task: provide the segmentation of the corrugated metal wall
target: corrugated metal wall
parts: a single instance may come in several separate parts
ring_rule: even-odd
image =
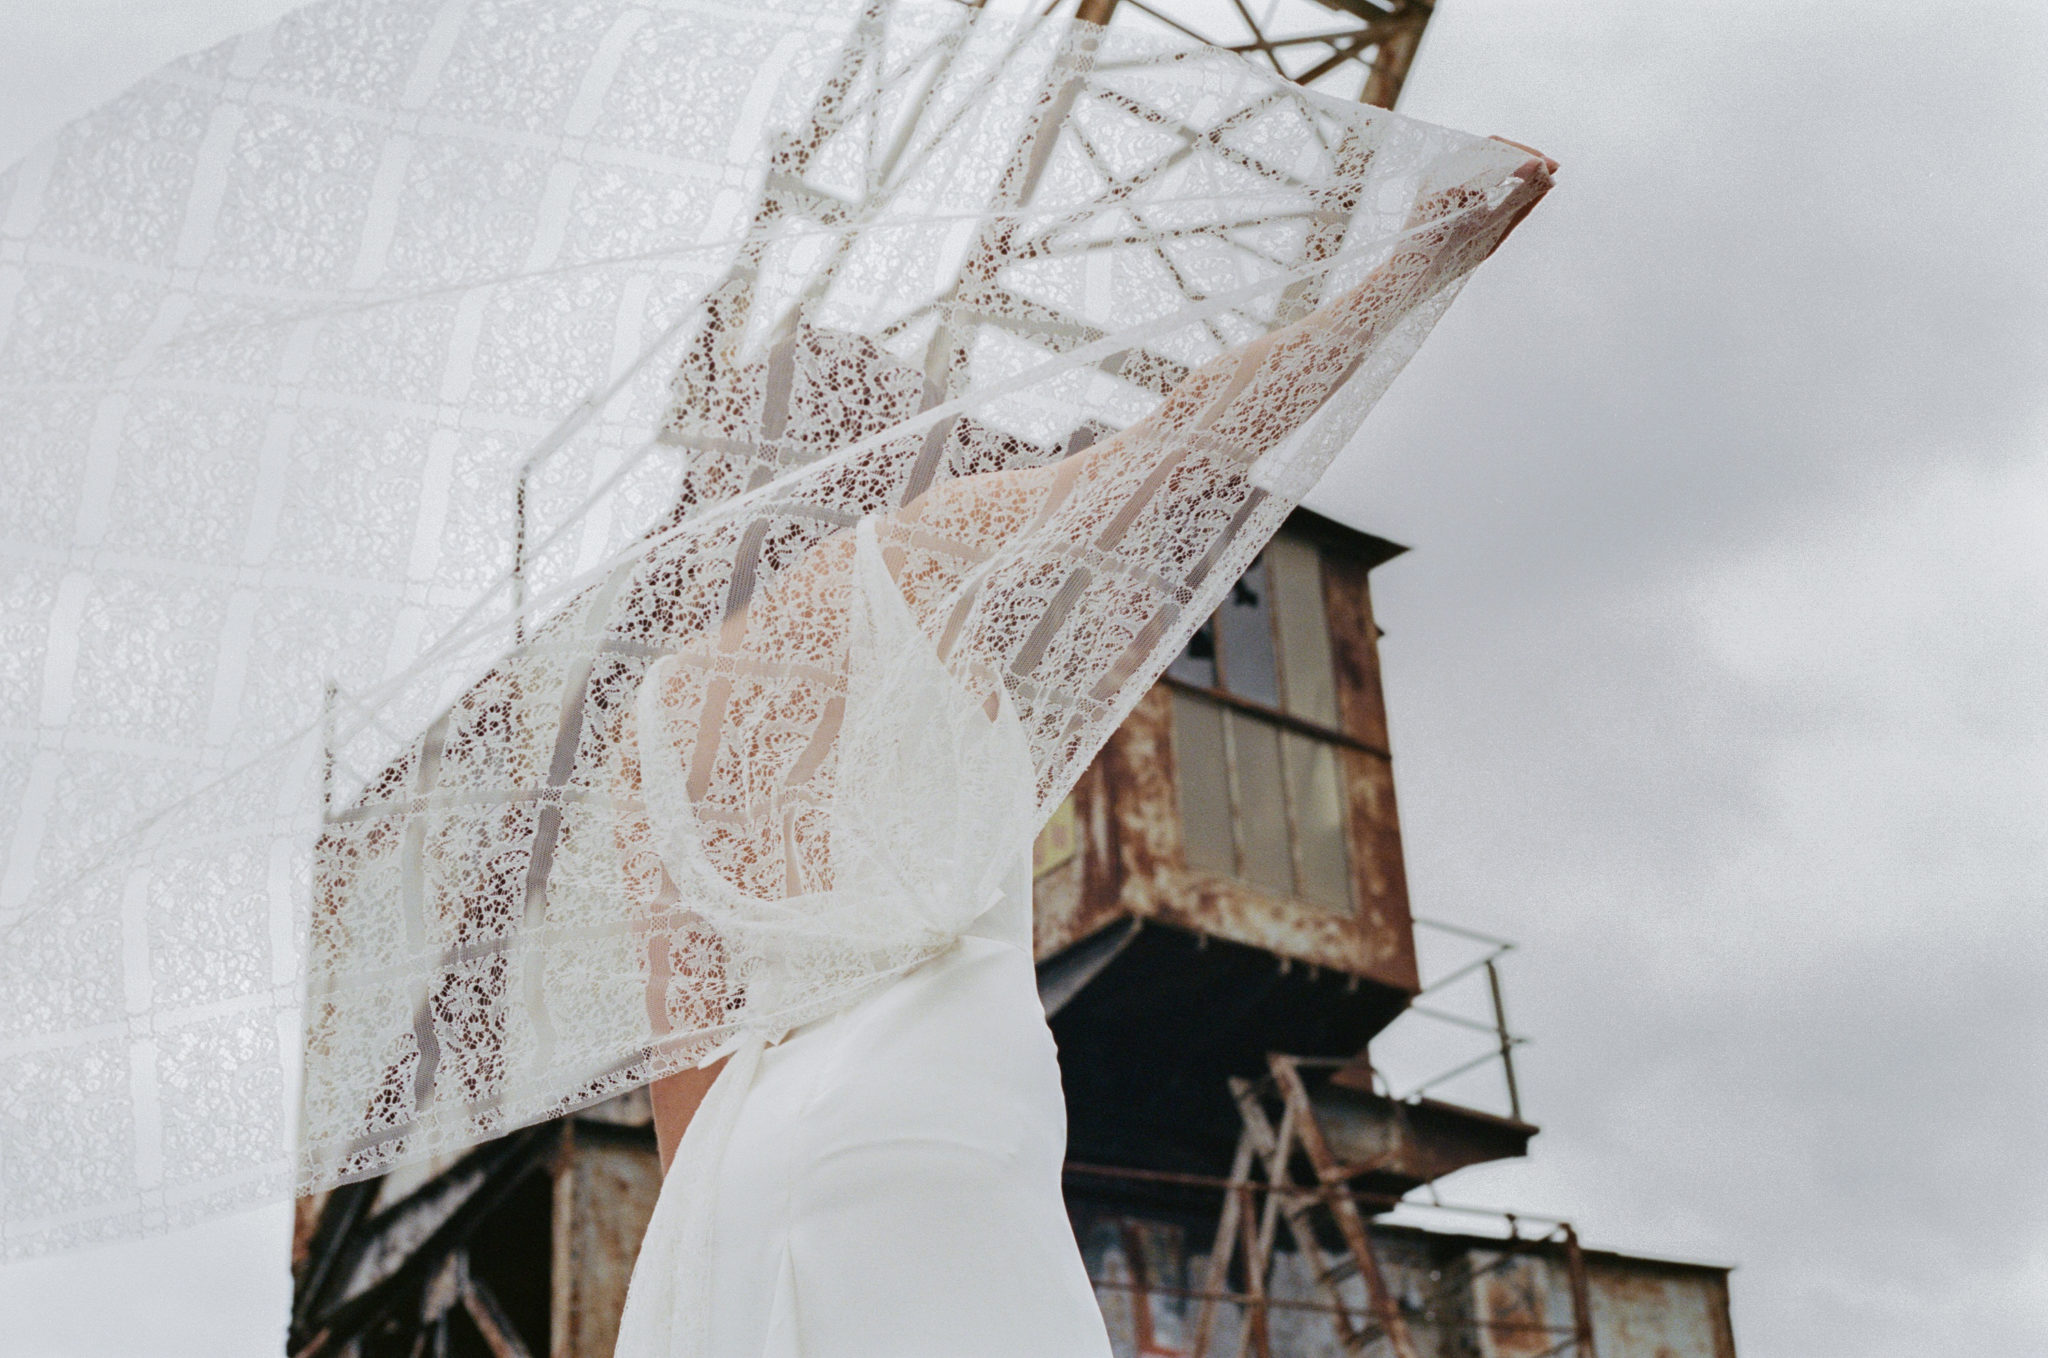
[[[1575,1318],[1566,1262],[1557,1246],[1533,1241],[1509,1242],[1381,1226],[1373,1232],[1382,1268],[1408,1322],[1420,1358],[1535,1358],[1572,1353]],[[1200,1288],[1209,1242],[1183,1223],[1107,1214],[1081,1220],[1082,1248],[1119,1358],[1159,1358],[1191,1352],[1196,1302],[1187,1294]],[[1589,1251],[1586,1256],[1597,1358],[1734,1358],[1726,1269]],[[1300,1257],[1281,1252],[1268,1285],[1270,1341],[1274,1358],[1347,1358]],[[1209,1351],[1213,1358],[1240,1354],[1244,1308],[1225,1304]],[[1362,1316],[1368,1298],[1356,1277],[1339,1284],[1348,1305]]]

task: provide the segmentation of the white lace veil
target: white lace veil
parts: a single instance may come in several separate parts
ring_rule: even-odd
[[[452,1150],[825,1015],[944,946],[981,909],[1050,807],[1338,450],[1476,262],[1545,185],[1515,150],[1293,88],[1225,53],[1141,44],[1072,23],[998,21],[951,3],[333,0],[163,71],[0,178],[0,846],[0,1245],[9,1256],[161,1226]],[[994,814],[1014,835],[967,834]]]

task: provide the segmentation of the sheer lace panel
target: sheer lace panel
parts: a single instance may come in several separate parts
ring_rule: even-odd
[[[1474,266],[1547,183],[1518,151],[1292,88],[1223,52],[1138,43],[1074,23],[996,21],[954,4],[332,0],[167,69],[59,136],[0,179],[0,446],[4,451],[0,768],[0,1247],[8,1255],[166,1226],[272,1194],[316,1188],[471,1144],[829,1013],[946,946],[975,916],[1088,760],[1345,442]]]

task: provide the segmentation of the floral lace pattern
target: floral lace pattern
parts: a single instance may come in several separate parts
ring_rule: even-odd
[[[1032,830],[1352,433],[1475,264],[1546,185],[1515,150],[1292,88],[1224,53],[1136,43],[1069,22],[1000,22],[953,4],[674,0],[331,0],[160,72],[0,177],[0,637],[0,1257],[139,1232],[459,1148],[825,1015],[944,946],[975,915]]]

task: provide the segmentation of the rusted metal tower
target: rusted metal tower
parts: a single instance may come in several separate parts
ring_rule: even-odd
[[[1505,1235],[1456,1235],[1385,1226],[1372,1220],[1404,1195],[1469,1165],[1523,1154],[1537,1129],[1522,1119],[1492,942],[1463,972],[1490,982],[1492,1021],[1441,1013],[1426,1003],[1407,893],[1369,575],[1403,548],[1300,510],[1102,752],[1040,837],[1034,867],[1039,990],[1060,1048],[1070,1130],[1068,1206],[1120,1354],[1532,1358],[1732,1358],[1724,1271],[1582,1251],[1569,1224],[1508,1220]],[[464,1156],[302,1202],[294,1244],[293,1354],[351,1358],[608,1356],[627,1280],[660,1180],[645,1092],[491,1143]],[[1069,13],[1122,27],[1158,27],[1241,51],[1326,94],[1390,106],[1409,72],[1432,9],[1422,0],[1081,0]],[[1372,1058],[1392,1023],[1431,1016],[1478,1029],[1481,1061],[1504,1075],[1505,1113],[1429,1098],[1437,1079],[1394,1090]]]

